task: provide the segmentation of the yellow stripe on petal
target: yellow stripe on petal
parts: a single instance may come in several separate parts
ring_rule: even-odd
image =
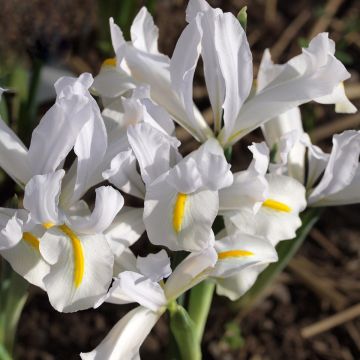
[[[175,232],[178,233],[181,231],[183,221],[185,212],[185,207],[187,198],[187,194],[182,193],[178,193],[177,196],[175,203],[173,214],[173,227]]]
[[[286,212],[288,213],[292,211],[292,210],[289,206],[284,203],[271,199],[268,199],[263,202],[262,206],[277,211]]]
[[[45,229],[49,229],[53,227],[54,226],[56,225],[50,222],[45,222],[47,223],[43,223],[42,225]]]
[[[23,235],[23,240],[27,243],[32,247],[37,250],[39,250],[40,242],[38,238],[29,232],[24,232]]]
[[[84,257],[83,248],[80,240],[74,232],[66,225],[62,225],[58,227],[62,232],[70,238],[72,244],[74,259],[74,283],[76,288],[77,288],[81,285],[84,275],[85,265],[85,261]]]
[[[254,256],[254,253],[250,251],[244,250],[228,250],[230,251],[226,251],[218,253],[218,259],[221,260],[229,258],[238,258],[245,257]]]
[[[116,67],[117,63],[116,57],[112,57],[114,58],[109,58],[104,61],[103,60],[102,66],[115,67]]]

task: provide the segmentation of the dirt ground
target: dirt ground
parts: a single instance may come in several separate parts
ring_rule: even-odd
[[[234,359],[269,360],[293,359],[298,360],[334,359],[355,360],[360,358],[360,205],[327,209],[296,256],[272,286],[267,297],[244,316],[235,305],[223,297],[215,297],[204,337],[203,350],[205,360],[230,360]],[[248,37],[253,53],[256,73],[263,50],[269,46],[275,61],[282,62],[299,52],[299,47],[318,32],[329,31],[331,36],[337,43],[337,55],[346,65],[352,76],[346,85],[349,97],[360,108],[360,23],[359,19],[360,5],[356,0],[337,0],[319,1],[254,0],[248,2]],[[37,289],[31,287],[31,294],[20,323],[16,353],[19,359],[29,360],[78,359],[78,353],[90,350],[98,344],[117,321],[130,307],[125,306],[103,305],[100,309],[69,314],[61,314],[52,309],[45,294]],[[94,47],[93,36],[99,33],[95,1],[87,0],[86,6],[78,2],[74,5],[77,11],[73,11],[69,1],[58,1],[65,4],[67,17],[59,20],[63,29],[62,38],[51,50],[52,58],[61,52],[64,62],[76,72],[91,70],[96,74],[102,59],[102,52]],[[360,126],[360,114],[348,115],[335,114],[332,107],[310,104],[303,108],[306,119],[305,127],[309,130],[314,141],[324,149],[330,149],[332,133]],[[175,45],[175,41],[185,24],[184,13],[186,0],[158,0],[156,4],[155,19],[160,28],[160,48],[170,55]],[[141,349],[143,359],[162,359],[169,336],[166,316],[159,321]],[[234,170],[242,169],[248,162],[247,146],[253,141],[262,141],[261,134],[256,131],[234,147]],[[209,105],[200,70],[197,75],[195,98],[198,105],[207,114]],[[16,43],[26,32],[23,25],[18,28],[13,27],[9,31],[10,40],[0,41],[0,51],[9,46],[10,41]],[[210,2],[226,11],[236,12],[247,2],[234,0]],[[182,148],[186,153],[196,146],[187,134],[179,129],[178,134],[183,143]],[[23,15],[16,13],[16,6],[12,7],[6,1],[0,0],[7,12],[13,14],[14,24],[20,24]],[[28,35],[25,46],[33,51],[39,38],[33,39]],[[43,21],[41,1],[35,0],[36,14],[40,14],[37,24]],[[49,10],[48,17],[57,16],[52,13],[61,9]],[[48,37],[54,36],[55,31],[50,28]]]

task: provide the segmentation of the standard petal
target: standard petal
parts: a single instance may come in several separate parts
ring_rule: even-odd
[[[58,206],[62,180],[66,172],[62,169],[55,172],[43,175],[34,175],[25,187],[25,193],[23,202],[24,204],[24,208],[29,211],[33,220],[39,224],[49,223],[58,224],[63,221],[63,215],[59,209]]]
[[[123,196],[116,190],[110,186],[103,186],[95,190],[96,194],[95,206],[93,211],[89,217],[80,218],[80,217],[69,219],[71,224],[75,231],[86,234],[91,234],[102,233],[109,227],[120,210],[123,206],[124,202]]]
[[[154,24],[153,18],[146,8],[147,7],[142,7],[136,16],[131,26],[130,33],[133,46],[143,51],[156,54],[158,53],[158,40],[159,30]]]
[[[88,353],[80,353],[82,360],[134,360],[139,358],[139,348],[161,315],[162,314],[155,313],[144,307],[140,306],[132,310],[117,323],[96,349]]]
[[[201,17],[196,17],[184,30],[180,36],[176,45],[170,64],[170,71],[172,87],[179,97],[187,115],[187,120],[178,123],[181,125],[197,138],[202,141],[205,141],[207,137],[211,137],[211,131],[202,117],[197,116],[194,109],[193,96],[193,80],[196,67],[201,51],[201,42],[203,34],[201,24]]]
[[[92,81],[91,75],[84,73],[78,79],[68,78],[62,78],[55,84],[58,95],[56,102],[47,112],[33,132],[30,146],[28,156],[30,167],[33,175],[43,174],[55,171],[71,150],[81,129],[87,121],[93,117],[93,101],[85,85],[90,86]]]
[[[252,69],[252,57],[249,45],[247,41],[245,32],[237,18],[230,13],[218,14],[215,20],[215,45],[218,55],[221,72],[225,82],[226,93],[223,105],[224,115],[224,133],[227,138],[233,131],[241,107],[250,92],[253,80]]]
[[[144,198],[145,194],[145,189],[144,184],[137,170],[136,165],[136,159],[134,155],[132,149],[125,151],[121,152],[112,159],[110,164],[110,168],[102,172],[103,178],[107,180],[114,185],[119,189],[127,193],[135,196],[140,198]]]
[[[112,281],[114,257],[104,235],[89,235],[79,236],[65,225],[48,230],[40,239],[40,251],[44,259],[51,265],[49,274],[44,279],[45,287],[52,305],[56,310],[63,312],[72,312],[86,309],[94,306],[100,298],[106,294]]]
[[[176,139],[168,136],[145,123],[142,123],[128,128],[128,139],[131,146],[139,163],[141,174],[145,184],[150,184],[157,178],[168,170],[179,156],[178,153],[177,148],[180,144]]]
[[[95,101],[91,97],[90,101],[91,105],[91,116],[81,130],[77,137],[74,148],[74,151],[77,157],[77,164],[76,179],[74,185],[74,192],[72,196],[72,203],[80,199],[93,184],[92,177],[102,162],[107,148],[107,135],[105,126],[98,107]]]
[[[163,279],[169,277],[172,271],[170,264],[170,259],[167,254],[165,250],[161,250],[161,251],[155,254],[150,254],[145,257],[138,256],[136,265],[141,274],[142,274],[149,278],[154,282],[158,282]]]

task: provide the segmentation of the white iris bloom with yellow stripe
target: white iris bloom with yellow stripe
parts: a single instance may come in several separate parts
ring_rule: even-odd
[[[100,72],[96,78],[93,87],[96,93],[102,96],[105,107],[111,109],[118,103],[118,98],[122,95],[140,85],[150,85],[150,92],[151,98],[165,109],[171,116],[175,120],[190,132],[200,141],[206,141],[207,138],[212,137],[212,132],[198,110],[193,103],[185,105],[172,86],[170,74],[170,59],[158,51],[158,29],[154,24],[152,17],[144,6],[136,16],[131,27],[131,42],[126,42],[119,27],[114,22],[112,18],[110,20],[110,28],[113,47],[116,57],[105,61]],[[193,117],[189,118],[186,106],[192,106]]]
[[[294,179],[288,176],[273,174],[267,174],[265,178],[268,183],[268,188],[267,199],[263,201],[260,207],[255,214],[252,208],[244,207],[232,212],[225,214],[225,222],[228,228],[234,227],[241,232],[264,237],[270,241],[274,246],[280,241],[294,238],[297,230],[301,225],[301,220],[298,214],[305,209],[306,205],[305,190],[304,186]]]
[[[112,223],[123,204],[123,199],[119,192],[110,187],[97,188],[95,207],[91,213],[86,204],[78,199],[88,190],[88,180],[92,175],[91,164],[96,170],[106,153],[107,135],[99,109],[88,91],[93,79],[89,74],[83,74],[78,79],[62,78],[55,85],[57,96],[56,103],[45,115],[33,133],[29,151],[1,120],[0,125],[0,165],[21,187],[25,185],[24,210],[2,209],[0,213],[1,228],[0,243],[1,255],[10,262],[13,268],[30,282],[45,289],[53,306],[60,311],[75,311],[93,306],[107,291],[113,274],[114,255],[108,241],[116,237],[117,228]],[[71,171],[65,178],[65,170],[58,170],[73,147],[77,156],[75,171]],[[109,228],[110,235],[108,239],[105,231]]]
[[[221,147],[215,139],[210,139],[198,149],[183,159],[177,151],[178,141],[165,135],[147,124],[141,124],[128,129],[128,135],[129,141],[139,162],[142,177],[146,185],[146,191],[144,207],[144,222],[150,240],[153,244],[165,246],[172,250],[198,251],[208,247],[212,238],[211,226],[218,212],[219,197],[218,190],[230,185],[233,179],[230,167],[225,158]]]

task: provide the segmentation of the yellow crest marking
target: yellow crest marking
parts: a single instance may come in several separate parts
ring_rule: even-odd
[[[39,250],[40,242],[38,238],[29,232],[24,232],[23,235],[23,240],[27,243],[32,247],[37,250]]]
[[[83,248],[80,240],[74,232],[66,225],[62,225],[58,227],[62,232],[70,238],[73,250],[74,260],[74,281],[75,287],[79,287],[80,286],[83,279],[85,267],[85,261],[84,257]]]
[[[237,258],[253,256],[254,254],[253,252],[245,250],[228,250],[230,251],[226,251],[218,253],[218,259],[221,260],[229,258]]]
[[[103,61],[102,66],[115,67],[116,67],[117,63],[116,57],[112,57],[114,58],[109,58]]]
[[[277,211],[286,212],[288,213],[292,211],[292,209],[287,205],[281,202],[271,199],[268,199],[263,202],[262,206]]]
[[[183,221],[185,212],[185,208],[187,197],[189,195],[182,193],[178,193],[177,196],[175,203],[173,214],[173,227],[175,232],[178,233],[181,231]]]

